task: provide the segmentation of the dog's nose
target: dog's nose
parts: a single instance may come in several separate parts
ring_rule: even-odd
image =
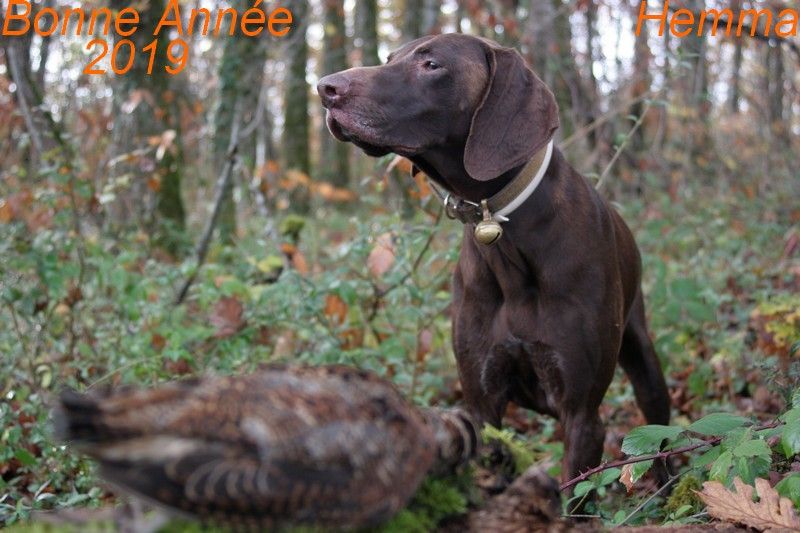
[[[325,108],[330,108],[341,102],[347,95],[350,87],[350,82],[348,78],[340,73],[324,76],[317,84],[317,91]]]

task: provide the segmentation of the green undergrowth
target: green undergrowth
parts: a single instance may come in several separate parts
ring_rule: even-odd
[[[268,361],[300,361],[313,364],[344,363],[368,368],[394,381],[405,395],[421,405],[453,403],[459,396],[450,336],[450,276],[457,257],[461,226],[445,219],[437,223],[434,208],[429,215],[419,210],[411,221],[389,213],[326,214],[290,224],[293,234],[281,233],[280,224],[253,217],[235,246],[212,245],[207,261],[199,270],[193,257],[169,257],[140,232],[74,235],[68,211],[57,210],[48,224],[33,231],[22,220],[0,224],[0,352],[5,356],[0,375],[0,524],[9,526],[30,520],[32,512],[81,507],[102,508],[117,502],[98,481],[92,463],[51,439],[47,416],[55,394],[64,385],[82,390],[91,386],[130,384],[145,386],[194,374],[247,372]],[[787,198],[776,193],[752,199],[729,191],[685,190],[677,200],[653,190],[647,199],[621,201],[623,215],[635,233],[643,255],[643,283],[650,328],[673,395],[673,424],[683,428],[711,413],[725,412],[759,422],[790,412],[798,378],[797,253],[783,257],[788,239],[799,230]],[[555,424],[539,417],[518,434],[506,428],[490,435],[506,444],[517,472],[532,464],[546,463],[555,475],[563,452]],[[618,378],[607,395],[602,413],[610,433],[606,459],[619,458],[623,439],[640,422],[629,383]],[[429,484],[430,492],[443,499],[430,507],[409,508],[394,519],[423,526],[473,503],[468,494]],[[607,473],[604,494],[593,509],[610,525],[621,510],[629,514],[650,495],[635,488],[630,494]],[[751,474],[778,473],[786,495],[800,488],[799,476],[786,474],[790,458],[770,441],[770,467],[760,466],[768,450],[755,443]],[[664,523],[688,518],[685,504],[667,508],[661,497],[655,498],[626,523]],[[727,473],[744,470],[731,437],[713,464],[732,458]],[[180,284],[196,271],[196,279],[184,303],[173,303]],[[682,461],[678,467],[703,481],[709,478],[710,470]],[[743,429],[747,441],[762,440],[758,433]],[[363,206],[380,205],[367,197]],[[263,228],[277,226],[275,236]],[[57,201],[41,194],[39,201]]]

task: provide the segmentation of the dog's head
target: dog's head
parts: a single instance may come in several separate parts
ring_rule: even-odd
[[[471,178],[481,181],[490,180],[525,162],[549,141],[558,125],[557,105],[551,92],[527,66],[519,53],[488,40],[461,34],[446,34],[414,40],[392,53],[385,65],[351,69],[323,77],[316,87],[327,113],[327,125],[337,139],[354,143],[370,155],[377,156],[392,152],[408,157],[421,156],[431,149],[453,147],[463,154],[463,165]]]

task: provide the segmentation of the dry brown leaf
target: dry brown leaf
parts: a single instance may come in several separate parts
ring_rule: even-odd
[[[390,270],[395,260],[395,250],[393,242],[393,235],[389,232],[380,235],[377,240],[367,259],[367,265],[373,276],[380,277]]]
[[[146,184],[148,189],[153,192],[159,192],[161,189],[161,180],[160,176],[156,175],[151,175],[147,180]]]
[[[734,481],[735,491],[728,490],[722,483],[714,481],[704,482],[702,491],[697,494],[707,506],[709,515],[724,521],[743,524],[761,531],[800,531],[800,521],[791,501],[787,498],[782,497],[772,488],[767,480],[759,478],[755,479],[755,483],[759,498],[758,502],[753,501],[753,487],[744,483],[738,476]]]
[[[386,169],[386,174],[390,173],[390,172],[396,168],[400,172],[406,174],[410,174],[412,169],[412,165],[411,161],[403,157],[398,155],[390,162]]]
[[[328,182],[322,181],[310,183],[311,192],[327,201],[340,202],[346,202],[354,200],[356,196],[354,192],[348,189],[343,188],[339,188]]]
[[[0,199],[0,222],[5,223],[10,223],[14,218],[14,214],[10,204],[6,201]]]
[[[363,347],[364,335],[363,328],[355,327],[353,328],[349,328],[341,332],[338,336],[341,342],[341,348],[344,350],[351,350]]]
[[[425,328],[419,332],[417,340],[417,362],[423,362],[427,355],[431,351],[433,339],[433,334],[430,329]]]
[[[309,274],[310,270],[308,263],[304,255],[301,252],[297,251],[291,256],[291,263],[294,269],[300,274],[305,276],[305,275]]]
[[[157,333],[153,333],[151,336],[151,346],[155,351],[160,353],[166,345],[166,338],[161,335]]]
[[[347,316],[348,310],[348,306],[338,295],[331,293],[326,296],[324,313],[335,326],[339,326],[343,324]]]
[[[295,333],[291,329],[279,334],[274,344],[272,356],[276,359],[286,358],[295,354]]]
[[[306,174],[300,171],[294,170],[288,170],[283,178],[279,182],[280,188],[284,190],[292,190],[299,186],[307,187],[310,185],[311,181],[310,177]]]
[[[424,199],[430,196],[432,192],[432,190],[428,182],[428,179],[424,173],[418,171],[413,177],[416,184],[417,189],[411,191],[411,196],[420,199]]]
[[[633,464],[627,464],[622,467],[621,474],[619,480],[626,488],[629,495],[632,491],[634,486],[634,483],[632,479],[633,475],[632,471],[633,467]]]
[[[214,336],[218,338],[223,338],[232,336],[244,327],[245,321],[243,318],[243,306],[237,298],[233,297],[222,297],[214,306],[210,319],[211,322],[216,328]]]

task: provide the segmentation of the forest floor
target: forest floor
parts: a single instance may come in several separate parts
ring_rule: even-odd
[[[68,209],[1,217],[2,295],[0,349],[8,361],[0,370],[0,422],[0,525],[18,524],[11,531],[44,531],[51,527],[29,522],[33,512],[77,508],[106,508],[118,500],[97,480],[92,463],[51,439],[47,414],[55,392],[64,385],[79,387],[126,383],[147,385],[193,373],[247,371],[266,361],[285,360],[360,365],[392,378],[406,395],[422,404],[451,404],[460,397],[450,340],[449,283],[461,232],[459,224],[444,219],[431,201],[409,221],[384,208],[379,198],[366,197],[348,214],[326,208],[314,219],[287,218],[271,231],[268,222],[253,216],[233,247],[214,246],[184,304],[174,305],[176,289],[196,269],[192,256],[178,260],[153,246],[142,231],[112,235],[71,231]],[[800,206],[785,194],[741,188],[704,189],[695,185],[676,197],[654,192],[619,207],[637,237],[643,256],[645,293],[652,336],[666,372],[673,402],[673,424],[684,426],[718,410],[741,415],[756,422],[771,421],[792,407],[792,395],[798,384],[797,352],[800,340]],[[772,440],[767,454],[721,465],[725,450],[703,463],[696,453],[673,458],[682,476],[670,498],[653,497],[654,485],[646,478],[626,490],[617,471],[591,482],[599,497],[588,509],[606,525],[695,524],[709,520],[694,492],[707,478],[760,477],[781,481],[800,466]],[[559,475],[561,427],[552,420],[513,407],[505,420],[506,431],[493,435],[511,449],[514,462],[509,478],[531,464],[547,464],[551,475]],[[436,490],[427,489],[386,528],[390,530],[424,530],[477,504],[473,493],[455,483],[447,498],[425,501]],[[607,423],[605,460],[623,459],[622,438],[643,422],[627,380],[620,373],[606,396],[601,415]],[[800,487],[784,492],[798,504]]]

